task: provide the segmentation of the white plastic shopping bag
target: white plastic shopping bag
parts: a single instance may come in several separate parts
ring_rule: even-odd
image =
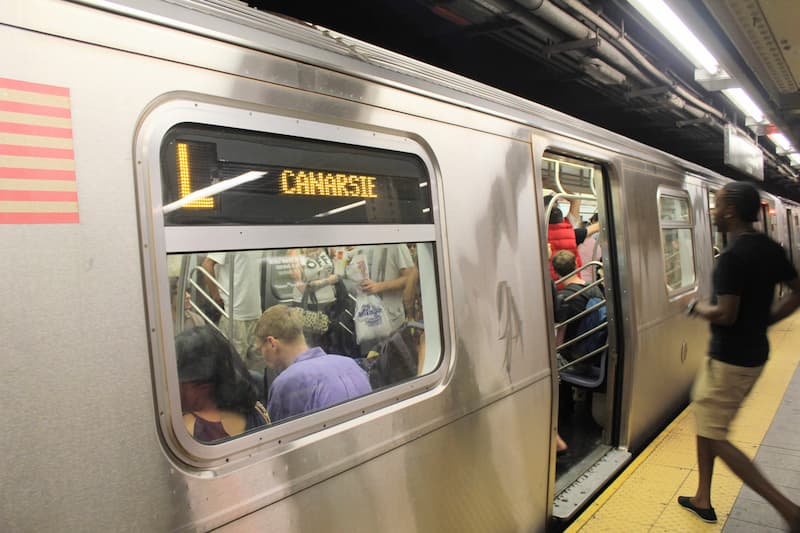
[[[354,322],[356,330],[356,339],[359,344],[379,339],[387,338],[391,333],[391,324],[385,308],[379,296],[362,292],[359,292],[356,301]]]

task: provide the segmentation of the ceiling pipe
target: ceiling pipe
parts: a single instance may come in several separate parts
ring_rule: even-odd
[[[618,49],[605,40],[600,38],[595,52],[624,73],[648,87],[663,84],[670,87],[670,95],[668,100],[675,109],[685,112],[696,118],[707,120],[717,130],[721,130],[728,121],[722,112],[701,100],[674,80],[670,79],[646,58],[620,31],[576,0],[562,0],[567,5],[598,28],[594,30],[568,13],[546,0],[472,0],[496,15],[513,19],[529,30],[538,33],[542,31],[540,22],[536,18],[541,18],[564,33],[576,39],[594,38],[597,30],[601,30],[619,45],[646,69],[648,73],[659,83],[655,83]],[[766,160],[780,170],[786,166],[763,146],[757,144]],[[734,124],[738,130],[748,136],[749,134]],[[793,177],[796,175],[792,172],[786,174]]]
[[[478,4],[496,15],[512,18],[527,28],[536,30],[540,25],[537,19],[540,18],[575,39],[594,38],[597,32],[548,0],[473,0]],[[603,59],[611,63],[610,67],[618,69],[625,75],[638,81],[647,87],[655,85],[652,79],[646,75],[626,56],[607,40],[599,39],[596,51]],[[662,73],[637,51],[638,55],[651,73],[660,83],[670,86],[674,93],[702,112],[724,122],[724,115],[713,107],[703,102],[689,92],[684,90]],[[620,34],[610,25],[606,25],[613,30],[607,33],[612,36]],[[688,110],[687,105],[680,108]],[[631,44],[631,50],[636,48]]]
[[[534,15],[544,20],[566,34],[576,39],[589,39],[595,37],[596,32],[548,0],[516,0],[513,4],[524,9],[523,13],[529,16]],[[597,53],[628,76],[645,85],[652,85],[652,81],[632,62],[615,47],[600,38],[596,47]]]
[[[562,0],[562,2],[605,33],[612,39],[643,68],[660,83],[670,86],[680,97],[697,107],[721,120],[725,120],[724,114],[712,106],[703,101],[662,72],[659,68],[652,64],[622,32],[595,13],[578,0]]]
[[[534,35],[544,41],[557,42],[563,40],[563,34],[559,34],[541,22],[543,20],[550,22],[551,26],[560,27],[546,18],[542,18],[532,15],[526,8],[522,8],[514,2],[509,0],[473,0],[479,5],[497,16],[509,18],[517,22]],[[584,72],[600,83],[609,84],[621,84],[628,80],[626,73],[620,71],[599,58],[593,60],[591,65],[587,64],[586,54],[573,51],[567,51],[562,53],[568,56],[577,63],[575,68]],[[596,35],[585,26],[583,33],[570,33],[570,35],[592,38]],[[569,14],[564,13],[565,19],[570,20]],[[602,41],[598,41],[599,47],[603,46]]]
[[[599,15],[592,11],[578,0],[561,0],[564,4],[597,27],[618,43],[627,53],[653,76],[669,86],[682,98],[720,120],[727,122],[723,113],[699,99],[689,91],[664,74],[643,55],[634,44],[630,42],[622,32]],[[777,169],[793,177],[797,176],[795,172],[786,172],[788,167],[774,154],[762,146],[758,145],[767,161],[771,162]],[[734,124],[737,130],[744,135],[749,137],[750,133]],[[726,56],[723,60],[728,59],[726,51]],[[730,67],[726,64],[726,70]]]
[[[614,39],[652,75],[660,82],[669,85],[673,92],[668,100],[673,106],[701,119],[708,119],[719,130],[723,129],[724,123],[728,123],[723,113],[696,97],[689,91],[665,75],[642,54],[613,26],[584,6],[577,0],[562,0],[566,4],[595,25],[598,30],[602,30]],[[549,23],[575,38],[584,38],[595,35],[593,30],[547,0],[516,0],[520,5],[542,17]],[[617,49],[602,39],[597,51],[616,66],[647,84],[652,85],[651,81],[642,74],[640,70]],[[777,157],[756,142],[765,158],[782,170],[785,166]],[[740,132],[749,137],[749,133],[733,124]],[[794,177],[794,173],[787,174]]]

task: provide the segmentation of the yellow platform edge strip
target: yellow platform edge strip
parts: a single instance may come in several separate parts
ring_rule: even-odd
[[[688,414],[691,406],[687,406],[625,469],[581,514],[568,528],[564,530],[564,533],[574,533],[581,529],[592,517],[614,494],[663,441],[672,431]]]
[[[771,411],[767,427],[759,432],[758,445],[759,448],[782,403],[787,389],[800,363],[800,354],[794,348],[798,341],[790,338],[794,335],[800,335],[800,310],[770,329],[770,342],[772,346],[770,358],[764,373],[756,386],[768,386],[764,382],[777,376],[782,376],[780,386],[768,388],[770,397],[775,400],[775,404],[770,406]],[[691,412],[691,403],[671,422],[662,431],[623,471],[563,532],[574,533],[582,529],[603,507],[662,443]],[[736,477],[736,481],[739,491],[743,483]],[[728,517],[719,524],[721,530]],[[750,409],[754,405],[751,398]],[[775,337],[781,334],[781,338]]]

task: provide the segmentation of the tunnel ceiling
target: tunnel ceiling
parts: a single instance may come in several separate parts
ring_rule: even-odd
[[[749,177],[723,164],[723,124],[733,124],[746,133],[745,118],[727,99],[695,82],[694,67],[624,0],[372,0],[368,2],[315,2],[249,0],[251,6],[323,26],[471,78],[559,110],[741,180]],[[710,47],[726,69],[732,70],[769,117],[800,147],[800,95],[797,91],[800,42],[788,32],[798,24],[786,24],[786,20],[800,19],[792,0],[705,0],[701,2],[673,2],[675,9],[705,43],[715,43]],[[761,135],[757,139],[766,152],[764,188],[800,202],[800,185],[787,159],[776,154],[772,143]]]

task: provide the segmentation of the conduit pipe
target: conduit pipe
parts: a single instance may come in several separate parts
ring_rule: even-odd
[[[537,18],[544,20],[564,33],[576,39],[590,39],[595,37],[595,31],[568,13],[553,4],[548,0],[473,0],[479,5],[495,14],[504,16],[515,20],[530,30],[535,32],[541,28]],[[610,62],[609,68],[618,68],[625,75],[635,79],[647,87],[655,86],[653,80],[646,75],[625,55],[608,41],[599,38],[596,50],[603,59]],[[724,122],[724,116],[720,112],[679,87],[651,64],[639,53],[648,70],[655,72],[660,83],[670,86],[674,94],[688,102],[679,108],[690,112],[698,118],[705,115],[710,115]],[[698,112],[691,111],[691,107],[698,108]],[[609,32],[612,36],[620,32],[614,31]],[[606,25],[613,30],[613,26]]]
[[[595,31],[548,0],[517,0],[513,3],[524,8],[527,14],[534,14],[560,30],[576,39],[590,39],[595,37]],[[596,49],[598,54],[608,61],[615,67],[621,70],[627,75],[646,85],[651,86],[653,82],[642,71],[621,52],[607,41],[600,39]],[[490,0],[496,2],[501,0]]]
[[[724,115],[718,110],[699,99],[667,76],[656,67],[626,39],[622,43],[620,32],[600,17],[578,2],[568,0],[564,2],[571,7],[579,5],[584,9],[576,9],[576,11],[593,23],[598,30],[602,30],[611,38],[621,43],[625,51],[629,53],[661,84],[668,85],[676,95],[687,101],[689,105],[696,107],[720,120],[725,121]],[[516,0],[519,4],[527,9],[534,11],[545,20],[570,35],[580,39],[585,35],[594,35],[594,30],[568,13],[553,4],[548,0]],[[598,48],[598,53],[624,72],[631,75],[646,85],[653,86],[653,80],[649,78],[622,52],[608,41],[601,40],[601,44]]]
[[[477,4],[493,13],[516,21],[536,35],[544,35],[553,40],[552,31],[543,30],[541,20],[545,21],[557,28],[562,32],[572,36],[577,40],[595,38],[595,33],[589,28],[561,10],[550,4],[546,4],[561,13],[561,18],[554,16],[537,16],[541,13],[533,14],[531,9],[511,0],[472,0]],[[608,75],[610,79],[618,79],[627,78],[630,74],[642,83],[651,84],[645,75],[639,70],[617,50],[602,40],[598,40],[597,49],[607,50],[611,53],[615,52],[621,61],[627,62],[627,68],[622,72],[607,63],[603,68]]]
[[[670,87],[671,93],[668,100],[672,106],[697,118],[706,120],[718,130],[722,130],[727,121],[723,113],[700,99],[668,77],[649,61],[619,30],[583,5],[579,0],[562,0],[567,5],[617,42],[637,61],[660,83]],[[576,39],[589,39],[595,37],[595,31],[568,13],[546,0],[472,0],[493,13],[513,19],[535,33],[541,33],[541,25],[537,20],[537,16],[566,34]],[[630,76],[648,87],[654,86],[653,80],[647,76],[626,56],[608,41],[600,39],[596,49],[597,53],[610,62],[625,74]],[[779,168],[785,167],[775,156],[759,145],[765,158]]]
[[[597,27],[618,43],[627,53],[653,76],[662,83],[669,86],[678,96],[687,101],[693,106],[702,109],[706,113],[722,121],[727,122],[724,114],[712,106],[704,102],[689,91],[663,73],[644,56],[633,43],[628,40],[622,32],[586,6],[579,0],[561,0],[564,4]],[[777,156],[759,145],[765,159],[773,164],[779,170],[787,171],[787,166],[779,160]],[[737,130],[749,137],[749,134],[734,124]],[[791,176],[796,174],[790,170],[787,174]],[[719,125],[718,129],[723,129],[723,125]]]
[[[562,0],[563,3],[572,9],[605,33],[619,44],[624,50],[628,54],[660,82],[671,87],[678,95],[686,100],[691,104],[716,117],[721,120],[725,119],[724,115],[718,110],[701,100],[663,73],[654,65],[627,39],[623,33],[591,10],[578,0]]]

